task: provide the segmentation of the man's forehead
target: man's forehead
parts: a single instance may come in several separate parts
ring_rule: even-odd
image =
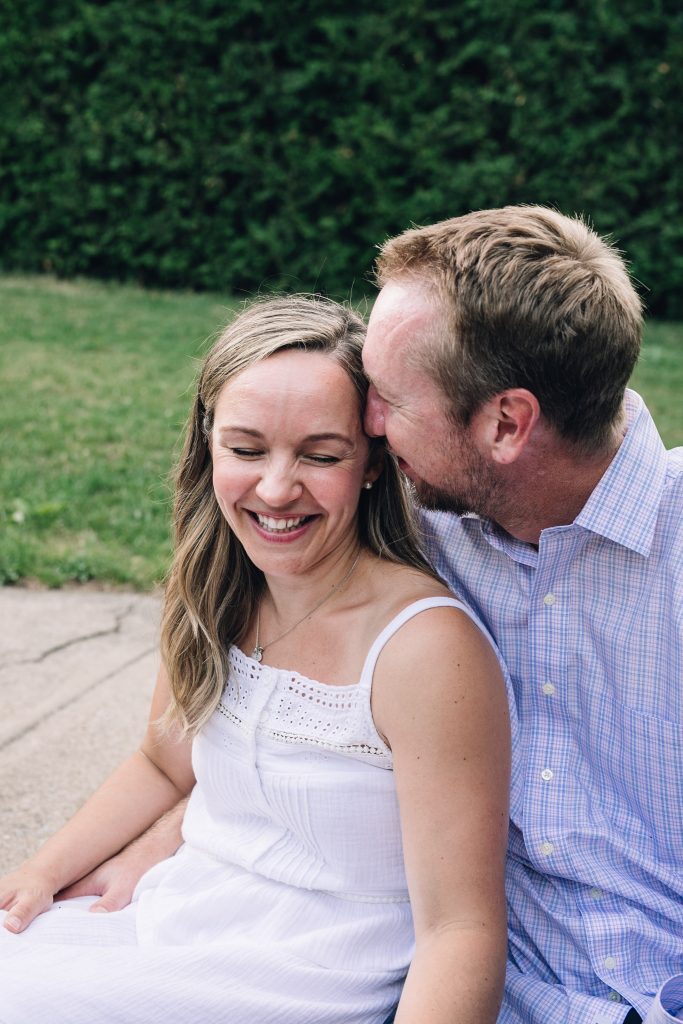
[[[363,354],[363,361],[369,376],[385,374],[387,366],[395,365],[397,359],[417,365],[421,362],[420,356],[426,346],[431,344],[443,321],[443,314],[436,295],[422,283],[411,281],[388,282],[380,291],[370,316]]]
[[[370,316],[369,326],[382,325],[384,329],[393,329],[404,323],[418,324],[429,323],[440,316],[440,312],[437,298],[433,290],[419,280],[408,279],[404,280],[391,281],[384,285],[379,293]]]

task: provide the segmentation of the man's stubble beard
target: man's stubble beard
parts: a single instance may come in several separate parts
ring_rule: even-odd
[[[457,451],[460,470],[459,476],[451,481],[445,480],[438,486],[420,479],[412,482],[417,503],[424,509],[451,513],[461,517],[469,514],[473,514],[495,520],[500,516],[505,505],[501,483],[495,475],[491,466],[469,445],[455,444],[453,454]]]
[[[413,490],[416,502],[423,509],[434,511],[449,512],[461,517],[474,511],[470,506],[457,496],[446,491],[421,481],[413,482]]]

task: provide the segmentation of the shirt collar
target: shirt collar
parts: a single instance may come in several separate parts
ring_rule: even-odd
[[[627,432],[615,456],[576,519],[575,524],[646,556],[651,549],[666,472],[666,451],[652,419],[642,399],[633,391],[627,390],[624,403],[627,425]]]
[[[596,486],[573,524],[646,556],[651,549],[666,472],[666,450],[650,414],[640,396],[627,388],[624,401],[627,429],[625,436],[614,458]],[[489,520],[470,513],[464,519],[477,522],[488,543],[530,566],[536,566],[538,556],[536,547],[515,539]]]

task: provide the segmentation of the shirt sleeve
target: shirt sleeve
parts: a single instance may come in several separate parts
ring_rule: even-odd
[[[672,1021],[683,1020],[683,974],[679,974],[668,979],[663,985],[656,997],[645,1020],[645,1024],[668,1024]]]
[[[631,1008],[626,1002],[619,1003],[573,991],[561,985],[548,983],[521,972],[513,965],[508,962],[503,1009],[498,1019],[498,1024],[547,1024],[551,1021],[561,1021],[565,1024],[622,1024]]]

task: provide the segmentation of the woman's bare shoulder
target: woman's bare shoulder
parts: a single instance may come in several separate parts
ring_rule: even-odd
[[[373,717],[378,731],[393,751],[401,736],[409,745],[432,729],[440,729],[445,722],[451,729],[454,713],[459,723],[470,718],[471,697],[496,703],[506,701],[500,664],[490,641],[465,609],[454,606],[433,607],[409,618],[384,644],[377,660],[373,677]],[[453,596],[447,589],[432,585],[421,592],[418,588],[403,593],[399,610],[421,597]],[[433,716],[419,728],[415,723],[422,720],[425,703],[442,714],[443,721],[435,721]]]
[[[372,570],[372,584],[376,592],[375,597],[379,606],[384,606],[388,610],[394,607],[397,612],[410,603],[432,597],[458,597],[442,581],[413,567],[392,563],[379,558]]]
[[[395,617],[411,604],[427,598],[456,597],[442,582],[426,573],[414,568],[389,562],[381,559],[374,559],[369,566],[362,586],[357,593],[358,603],[355,608],[363,614],[359,617],[363,625],[363,643],[369,645]]]

